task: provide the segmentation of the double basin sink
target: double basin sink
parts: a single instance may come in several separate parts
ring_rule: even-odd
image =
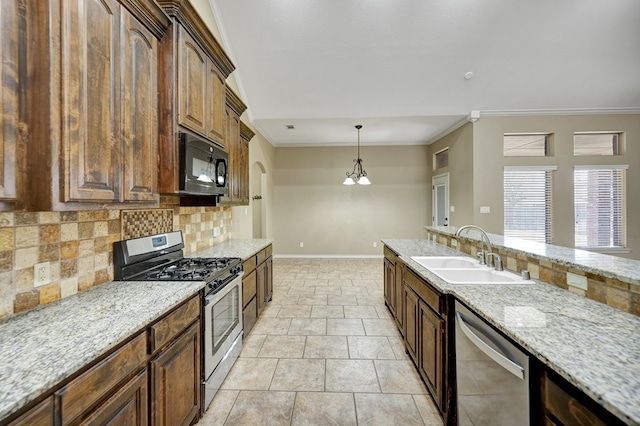
[[[496,285],[531,284],[535,281],[523,279],[520,275],[506,271],[498,271],[483,264],[473,258],[458,256],[414,256],[410,258],[426,268],[431,272],[450,284],[489,284]]]

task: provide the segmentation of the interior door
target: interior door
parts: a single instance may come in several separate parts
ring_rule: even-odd
[[[449,173],[444,174],[433,177],[432,182],[432,199],[433,213],[432,218],[433,222],[433,226],[449,226],[449,212],[450,208],[449,203]]]

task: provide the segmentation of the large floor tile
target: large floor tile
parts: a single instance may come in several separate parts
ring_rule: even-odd
[[[396,360],[395,355],[386,336],[348,336],[349,355],[351,359],[389,359]]]
[[[334,294],[328,294],[327,297],[327,304],[335,306],[338,305],[358,305],[357,300],[355,295],[348,295],[340,294],[342,295]]]
[[[327,305],[327,295],[313,295],[311,296],[300,296],[300,297],[298,301],[298,305]]]
[[[363,319],[363,324],[367,335],[378,336],[398,336],[399,332],[394,321],[391,319]]]
[[[291,424],[295,426],[302,425],[322,425],[353,426],[357,424],[356,418],[354,398],[352,393],[307,392],[301,392],[297,394],[294,409],[293,416]]]
[[[263,425],[268,426],[272,425],[277,426],[286,425],[290,425],[295,399],[295,392],[255,391],[242,391],[238,396],[225,424],[227,426]]]
[[[264,342],[266,338],[266,335],[262,335],[250,333],[250,335],[244,338],[242,344],[242,350],[239,357],[257,357]]]
[[[344,311],[343,306],[328,306],[316,305],[312,307],[311,318],[344,318]]]
[[[238,358],[222,385],[220,389],[239,390],[266,390],[269,388],[278,360],[269,358]]]
[[[282,335],[287,334],[291,322],[291,318],[260,318],[256,323],[251,331],[251,334],[276,335]]]
[[[358,424],[362,426],[371,425],[396,425],[409,426],[413,425],[420,426],[424,424],[422,418],[414,401],[411,395],[355,393],[356,411],[358,418]]]
[[[358,360],[326,359],[326,390],[330,392],[380,392],[380,389],[375,369],[372,360]]]
[[[301,335],[305,336],[320,335],[326,335],[327,327],[327,319],[321,318],[293,318],[291,322],[288,332],[289,335]]]
[[[345,318],[350,318],[373,319],[379,319],[378,313],[374,306],[368,305],[370,306],[344,306],[344,310]]]
[[[305,305],[288,305],[286,306],[282,306],[279,310],[277,314],[277,318],[309,318],[311,313],[311,306]]]
[[[271,383],[270,390],[301,391],[324,391],[325,379],[325,359],[280,359],[277,366]]]
[[[220,389],[217,393],[203,416],[198,423],[199,425],[206,426],[223,426],[237,398],[239,391],[235,390],[224,390]]]
[[[278,335],[268,335],[265,340],[257,357],[264,358],[302,358],[303,356],[305,346],[306,336]]]
[[[365,334],[361,319],[327,319],[327,335],[345,335],[349,336],[354,335],[363,335]]]
[[[443,420],[430,395],[426,394],[422,394],[418,395],[413,395],[414,401],[426,426],[443,426]]]
[[[348,358],[349,356],[346,336],[307,336],[307,339],[304,354],[304,358]]]
[[[375,360],[374,362],[381,388],[383,393],[398,393],[419,394],[427,392],[426,386],[423,383],[411,361],[391,360]]]

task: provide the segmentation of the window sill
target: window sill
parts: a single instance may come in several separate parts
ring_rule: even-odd
[[[605,254],[628,254],[632,252],[632,250],[627,248],[619,247],[578,247],[577,245],[576,249],[584,250],[594,252]]]

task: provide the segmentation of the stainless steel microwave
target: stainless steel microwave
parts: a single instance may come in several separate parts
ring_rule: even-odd
[[[180,184],[179,189],[180,193],[192,195],[213,195],[228,196],[228,154],[218,147],[200,137],[193,134],[181,131],[179,135],[179,164]]]

